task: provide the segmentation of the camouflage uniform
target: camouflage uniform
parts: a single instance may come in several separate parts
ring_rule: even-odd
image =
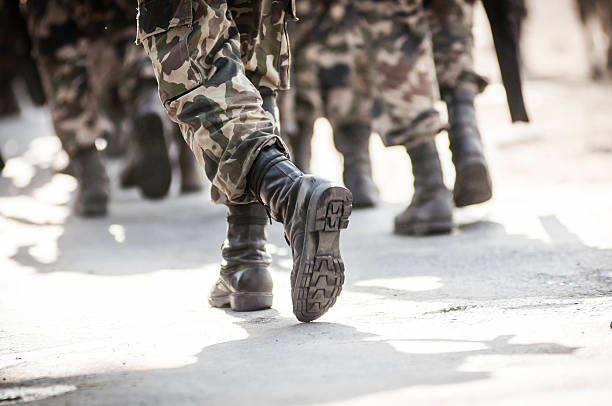
[[[433,48],[437,79],[441,89],[461,87],[471,87],[476,92],[481,92],[487,86],[487,80],[474,71],[473,50],[473,36],[472,32],[474,0],[430,0],[425,2],[425,8],[432,35]]]
[[[171,118],[180,125],[184,136],[212,183],[211,196],[216,203],[247,203],[256,201],[255,196],[247,189],[246,176],[259,151],[265,147],[274,145],[285,152],[285,146],[278,136],[276,117],[263,109],[262,90],[266,90],[288,89],[289,47],[285,23],[288,12],[293,13],[286,1],[272,0],[251,1],[241,0],[222,1],[204,0],[172,0],[167,2],[139,1],[138,37],[152,61],[159,85],[160,97]]]
[[[421,1],[389,1],[375,0],[352,2],[345,0],[303,2],[298,4],[300,21],[292,31],[295,54],[294,78],[296,86],[295,95],[286,95],[280,112],[286,112],[283,126],[291,135],[300,122],[309,125],[317,115],[326,115],[334,128],[352,123],[367,125],[373,124],[374,129],[383,135],[386,145],[411,145],[430,138],[444,127],[433,105],[438,96],[431,46],[431,40]],[[291,118],[291,106],[295,106],[295,118]]]
[[[108,123],[98,115],[96,98],[89,83],[90,77],[87,64],[89,42],[88,33],[90,28],[87,23],[88,10],[85,3],[66,0],[28,0],[25,6],[29,30],[32,38],[34,55],[37,61],[48,100],[56,133],[69,155],[74,155],[81,149],[91,148],[97,138],[101,137],[108,129]]]

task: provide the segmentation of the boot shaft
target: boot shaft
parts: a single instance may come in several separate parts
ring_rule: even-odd
[[[415,196],[427,191],[446,190],[443,179],[443,175],[440,161],[435,141],[431,140],[407,149],[408,154],[411,160],[414,179]]]
[[[259,203],[244,205],[232,205],[228,206],[227,215],[227,237],[222,248],[222,255],[224,262],[222,269],[226,272],[232,271],[246,267],[267,267],[271,262],[271,258],[266,249],[267,237],[265,228],[269,220],[265,208]]]

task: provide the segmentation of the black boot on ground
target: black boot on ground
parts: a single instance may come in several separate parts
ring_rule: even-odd
[[[267,252],[265,246],[267,239],[265,228],[269,220],[265,208],[259,203],[244,205],[228,205],[227,220],[228,224],[227,237],[222,248],[223,261],[219,278],[211,290],[209,296],[209,304],[214,307],[230,307],[235,311],[251,311],[271,308],[273,299],[272,292],[273,283],[269,269],[271,258]]]
[[[204,174],[190,148],[183,138],[177,125],[176,128],[177,138],[179,152],[178,153],[178,158],[181,177],[180,190],[182,194],[195,193],[201,191],[204,187]]]
[[[109,197],[109,182],[102,153],[94,147],[91,147],[77,152],[71,159],[74,166],[74,170],[78,185],[78,190],[74,206],[74,214],[84,217],[98,217],[106,215]]]
[[[126,158],[126,164],[120,176],[121,187],[137,186],[141,191],[144,197],[151,199],[159,199],[167,195],[171,181],[171,165],[167,148],[165,134],[168,129],[168,124],[165,111],[159,100],[156,87],[150,86],[140,92],[135,105],[135,112],[132,124],[132,130],[128,154]]]
[[[442,96],[447,105],[450,128],[448,132],[452,158],[456,172],[456,178],[453,193],[454,202],[457,207],[463,207],[488,201],[492,196],[492,184],[477,123],[474,105],[475,92],[465,88],[456,88],[442,90]]]
[[[247,183],[253,192],[268,209],[272,218],[284,224],[285,237],[292,250],[293,266],[291,277],[293,312],[300,321],[307,322],[317,319],[333,305],[341,291],[344,280],[344,266],[339,249],[339,241],[340,231],[348,226],[348,219],[351,213],[352,199],[350,191],[344,187],[302,172],[283,154],[275,147],[267,147],[261,151],[253,164],[248,176]]]
[[[372,178],[372,173],[371,162],[369,152],[369,141],[371,130],[369,126],[355,125],[348,125],[335,129],[334,137],[335,143],[338,150],[344,155],[344,167],[343,178],[345,186],[352,192],[353,198],[353,208],[364,208],[373,207],[377,204],[379,192]]]
[[[434,140],[407,150],[411,160],[414,179],[414,195],[409,206],[395,218],[395,233],[405,235],[423,235],[449,233],[453,227],[453,203],[450,192],[444,184],[439,157]]]

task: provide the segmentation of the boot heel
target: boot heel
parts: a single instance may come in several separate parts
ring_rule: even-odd
[[[233,311],[243,312],[250,311],[267,309],[272,306],[273,299],[273,295],[270,293],[252,293],[248,294],[230,294],[230,306]]]
[[[309,206],[307,223],[308,235],[304,245],[306,249],[302,261],[297,268],[296,277],[293,293],[294,313],[299,320],[305,322],[313,321],[322,315],[335,304],[337,298],[341,292],[344,281],[344,264],[340,255],[339,244],[340,231],[348,227],[349,219],[352,209],[352,196],[350,191],[343,187],[324,184],[314,191]]]
[[[352,197],[351,193],[348,189],[341,187],[333,187],[324,191],[322,196],[317,199],[323,204],[317,204],[316,213],[316,220],[312,231],[323,232],[337,232],[348,227],[349,217],[352,211]]]
[[[475,161],[464,166],[458,169],[456,175],[456,180],[453,192],[453,197],[457,207],[462,207],[482,203],[491,199],[492,195],[492,184],[488,169],[485,163],[479,161]]]

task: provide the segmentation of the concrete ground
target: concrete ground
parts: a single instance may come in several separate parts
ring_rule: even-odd
[[[208,307],[205,297],[216,276],[225,226],[223,208],[210,204],[204,193],[181,198],[174,187],[171,197],[161,202],[143,201],[136,191],[116,188],[117,161],[111,163],[114,185],[109,217],[88,221],[69,215],[76,182],[71,177],[54,173],[52,167],[60,155],[46,111],[25,105],[21,116],[0,121],[0,145],[9,160],[0,180],[0,405],[31,401],[43,405],[314,405],[405,404],[450,405],[610,405],[612,388],[612,85],[586,82],[579,43],[555,47],[554,25],[541,24],[548,1],[532,2],[532,18],[527,27],[527,102],[533,122],[529,125],[510,126],[501,87],[495,83],[478,100],[479,115],[491,163],[495,187],[493,202],[456,212],[458,227],[451,235],[420,238],[392,236],[392,217],[404,208],[411,196],[409,159],[401,149],[384,149],[377,137],[371,140],[376,179],[384,200],[378,208],[355,212],[341,242],[347,271],[345,288],[334,308],[316,323],[299,324],[292,315],[289,288],[290,256],[278,224],[270,228],[270,250],[274,258],[275,302],[272,310],[240,314]],[[314,141],[313,170],[339,180],[341,161],[332,147],[329,126],[320,120]],[[552,2],[565,12],[557,16],[575,40],[580,35],[568,1]],[[480,69],[491,70],[490,43],[479,39]],[[443,135],[439,140],[449,184],[454,180]]]

